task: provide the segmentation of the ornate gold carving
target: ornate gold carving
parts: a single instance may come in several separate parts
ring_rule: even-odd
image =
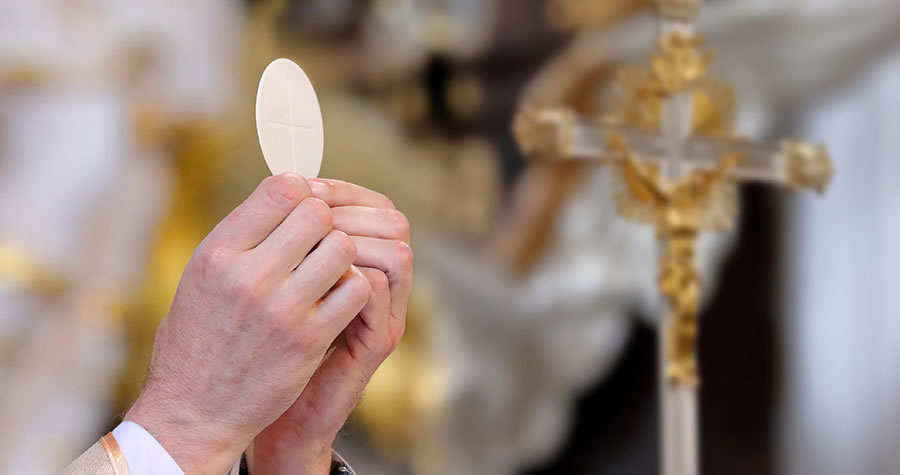
[[[537,109],[526,105],[520,109],[514,119],[513,126],[513,132],[523,154],[530,155],[540,155],[552,158],[566,157],[571,154],[574,125],[574,113],[568,109],[554,108]]]
[[[667,97],[688,87],[693,88],[693,130],[700,134],[718,136],[733,136],[736,98],[733,88],[725,82],[707,77],[706,72],[711,61],[711,54],[700,52],[696,47],[703,43],[700,38],[675,32],[661,38],[659,50],[652,54],[649,68],[629,66],[618,70],[616,81],[616,92],[611,101],[613,119],[621,123],[636,127],[659,128],[663,102]]]
[[[652,78],[664,94],[670,95],[690,87],[706,76],[708,68],[712,61],[712,54],[708,52],[702,52],[699,48],[704,41],[701,37],[676,31],[672,31],[660,37],[658,41],[658,50],[650,55],[650,70]]]
[[[666,346],[667,358],[666,377],[669,383],[695,388],[699,382],[696,358],[696,342],[698,334],[698,321],[697,312],[699,303],[701,284],[695,261],[695,249],[696,235],[675,235],[666,239],[658,280],[658,284],[670,307],[670,313],[666,335]]]
[[[661,15],[665,18],[679,21],[690,22],[695,20],[699,12],[701,0],[656,0],[657,7]]]
[[[732,228],[739,208],[736,185],[728,181],[726,174],[739,163],[739,155],[729,155],[722,159],[716,169],[711,171],[698,170],[688,174],[676,185],[665,184],[656,165],[639,161],[630,150],[622,137],[612,134],[607,141],[610,151],[623,157],[625,166],[613,184],[614,196],[619,214],[626,218],[655,226],[662,236],[670,232],[658,230],[690,227],[699,231],[720,232]],[[646,184],[648,179],[660,184],[661,194],[654,194]],[[660,209],[670,210],[677,204],[678,212],[674,214],[661,214]],[[676,226],[677,221],[684,223]]]
[[[738,155],[725,156],[713,171],[693,171],[674,184],[666,182],[656,165],[641,162],[633,155],[622,137],[612,134],[607,139],[609,149],[622,157],[622,184],[615,190],[620,213],[624,216],[654,225],[658,235],[665,243],[665,251],[662,258],[658,283],[671,308],[672,316],[667,332],[668,353],[666,373],[670,383],[694,387],[698,382],[695,358],[695,345],[697,333],[697,311],[701,286],[694,258],[696,237],[702,229],[723,230],[732,226],[737,207],[734,185],[728,182],[728,173],[741,161]]]
[[[627,66],[618,70],[616,78],[616,93],[611,99],[612,117],[618,122],[636,127],[651,128],[659,127],[664,96],[646,68],[634,66]]]
[[[734,89],[726,82],[712,78],[705,78],[698,82],[694,89],[692,117],[693,121],[693,129],[697,134],[721,137],[733,137],[735,133],[735,122],[737,101]]]
[[[787,140],[782,143],[782,152],[784,157],[787,185],[794,190],[799,190],[805,188],[811,188],[822,194],[830,181],[834,172],[832,163],[826,148],[821,145],[814,145],[796,140]]]
[[[635,127],[650,128],[659,128],[662,106],[666,95],[653,79],[646,69],[637,67],[624,67],[617,72],[616,94],[611,98],[612,117],[615,122]],[[734,136],[736,97],[733,88],[723,81],[711,78],[702,78],[694,86],[692,119],[694,131],[698,134],[725,137]]]

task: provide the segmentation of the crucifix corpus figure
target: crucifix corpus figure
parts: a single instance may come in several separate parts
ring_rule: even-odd
[[[698,379],[695,351],[698,330],[697,315],[701,284],[695,262],[695,244],[700,231],[724,231],[732,228],[738,209],[736,184],[747,181],[762,181],[793,190],[808,188],[823,192],[834,172],[826,148],[794,140],[771,143],[751,142],[734,131],[735,94],[729,85],[706,75],[713,55],[702,50],[702,38],[694,33],[694,23],[700,7],[700,0],[656,0],[661,21],[657,47],[650,55],[649,67],[626,67],[618,72],[616,90],[609,114],[602,117],[579,117],[569,109],[522,106],[512,127],[524,155],[554,160],[592,160],[618,167],[619,173],[614,182],[614,196],[621,216],[654,226],[662,248],[658,284],[668,308],[660,321],[660,356],[663,472],[667,475],[693,475],[698,473],[697,392]]]

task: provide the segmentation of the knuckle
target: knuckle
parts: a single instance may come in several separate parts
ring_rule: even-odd
[[[225,243],[217,240],[212,240],[203,244],[197,251],[195,255],[195,263],[199,268],[200,273],[206,278],[213,277],[227,270],[229,266],[230,256],[229,249]]]
[[[221,224],[228,227],[232,227],[240,223],[245,220],[248,214],[247,210],[245,206],[239,206],[235,208],[226,216]]]
[[[394,258],[395,264],[400,271],[409,272],[413,269],[414,254],[410,245],[403,241],[395,241]]]
[[[380,199],[383,203],[383,207],[389,209],[396,209],[396,207],[392,200],[388,197],[382,193],[378,193]]]
[[[294,205],[300,201],[303,195],[300,183],[306,181],[298,176],[295,177],[285,174],[268,177],[262,181],[266,197],[270,206],[280,207]]]
[[[406,216],[401,212],[395,209],[386,208],[385,210],[386,218],[391,224],[395,237],[402,239],[408,239],[410,232],[410,225]]]
[[[364,303],[368,300],[372,292],[372,288],[368,279],[358,272],[353,272],[347,279],[345,285],[347,285],[349,293],[356,303]]]
[[[304,208],[305,218],[314,229],[321,230],[330,230],[333,226],[333,213],[326,203],[317,198],[305,198],[301,204]]]
[[[328,238],[335,253],[343,260],[348,262],[352,262],[355,260],[357,253],[357,249],[355,243],[348,235],[343,232],[334,230],[329,233]]]

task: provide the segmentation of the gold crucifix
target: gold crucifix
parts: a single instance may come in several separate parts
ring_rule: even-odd
[[[669,309],[660,321],[663,392],[663,462],[665,474],[688,475],[697,473],[696,388],[698,381],[696,359],[697,315],[701,284],[695,261],[696,240],[700,232],[730,230],[738,211],[736,183],[757,180],[796,190],[810,188],[823,192],[834,171],[825,148],[790,139],[776,144],[752,142],[734,132],[735,93],[729,85],[706,75],[713,56],[702,49],[703,39],[693,31],[701,0],[656,0],[661,22],[657,44],[646,67],[625,67],[617,73],[617,92],[608,115],[597,118],[578,117],[569,109],[522,107],[512,125],[523,154],[553,160],[592,160],[617,166],[618,172],[613,191],[621,216],[654,226],[662,247],[658,284]]]

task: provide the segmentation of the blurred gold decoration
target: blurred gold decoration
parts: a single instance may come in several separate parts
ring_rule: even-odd
[[[570,110],[562,108],[550,108],[538,109],[525,105],[514,118],[513,127],[513,133],[523,153],[527,155],[537,155],[550,158],[565,157],[571,155],[572,134],[574,130],[572,123],[574,119],[574,113]]]
[[[650,75],[653,82],[651,86],[659,90],[662,94],[667,96],[683,90],[694,85],[697,81],[706,76],[707,71],[712,61],[712,55],[707,52],[701,52],[699,47],[703,42],[701,37],[675,30],[661,36],[658,41],[658,50],[650,55]]]
[[[668,225],[679,220],[696,223],[696,230],[721,231],[731,228],[737,209],[737,194],[733,184],[721,183],[724,179],[759,179],[795,189],[809,187],[822,191],[833,173],[825,148],[791,140],[778,147],[750,143],[733,135],[734,94],[726,84],[706,77],[710,55],[701,53],[696,49],[701,40],[681,32],[664,34],[659,42],[660,50],[652,55],[649,69],[625,67],[618,76],[621,93],[610,117],[592,121],[577,118],[570,110],[558,108],[537,109],[524,105],[514,119],[513,130],[522,152],[527,155],[556,159],[589,158],[622,163],[625,168],[618,183],[614,182],[619,211],[625,217],[654,225],[664,242],[669,238]],[[667,163],[659,157],[667,153],[664,138],[647,130],[666,126],[661,120],[663,107],[674,95],[690,92],[688,104],[695,138],[685,138],[688,145],[685,167],[671,192],[677,192],[679,205],[662,211],[663,196],[650,193],[649,183],[658,181],[658,191],[666,189],[660,167]],[[669,361],[672,374],[682,374],[673,383],[691,385],[696,379],[685,368],[691,366],[681,358]],[[707,183],[701,194],[695,182],[709,180],[710,176],[719,177],[715,187]],[[749,155],[746,168],[740,168],[736,158],[746,151]],[[662,262],[668,275],[674,275],[670,261]],[[728,158],[716,165],[716,154],[725,154]],[[690,252],[671,252],[672,256],[694,255]],[[714,136],[722,136],[727,141],[715,141]],[[660,216],[674,220],[669,223],[660,220]],[[708,176],[710,167],[717,171]],[[684,275],[694,275],[686,269]],[[668,216],[679,209],[678,215]]]
[[[625,66],[618,72],[616,81],[617,93],[611,100],[612,118],[617,122],[645,128],[659,128],[663,102],[668,95],[646,68]],[[704,135],[721,136],[732,136],[734,132],[735,110],[736,100],[733,88],[723,81],[703,76],[695,80],[693,87],[693,130]]]
[[[672,308],[673,320],[667,331],[669,341],[666,374],[670,382],[693,387],[697,384],[696,363],[694,350],[697,331],[696,317],[700,293],[700,281],[695,262],[695,242],[700,231],[723,231],[732,227],[737,208],[737,198],[734,184],[728,182],[728,174],[739,162],[739,155],[731,155],[722,159],[716,169],[710,172],[700,171],[686,175],[672,185],[663,178],[658,165],[640,163],[629,150],[621,136],[611,135],[608,140],[610,150],[623,156],[621,168],[624,186],[616,190],[618,209],[623,216],[655,226],[658,236],[666,245],[660,264],[659,287]]]
[[[11,289],[15,292],[31,293],[52,300],[57,301],[64,298],[71,289],[70,279],[51,270],[40,262],[33,254],[22,248],[8,243],[0,242],[0,287]],[[20,354],[22,350],[22,342],[15,339],[0,338],[0,365],[14,361]]]
[[[0,281],[24,290],[33,292],[50,297],[57,297],[65,293],[70,287],[69,279],[50,270],[37,260],[34,255],[21,248],[8,243],[0,242]]]
[[[674,31],[661,37],[658,43],[658,50],[650,55],[650,68],[625,66],[617,73],[617,85],[619,92],[613,99],[612,117],[623,123],[640,127],[654,128],[659,127],[663,103],[666,98],[689,87],[693,89],[693,130],[701,134],[727,136],[733,133],[735,105],[735,95],[732,87],[722,81],[705,76],[712,59],[712,54],[698,51],[703,39]]]
[[[607,147],[614,153],[622,155],[621,179],[614,182],[614,197],[618,206],[617,210],[623,217],[654,226],[662,237],[687,234],[689,229],[695,235],[701,231],[720,232],[732,228],[738,209],[737,187],[732,183],[725,181],[729,173],[740,161],[737,155],[726,156],[713,171],[699,170],[694,174],[688,174],[675,184],[669,185],[661,176],[659,164],[643,164],[637,160],[620,135],[610,134]]]
[[[618,71],[616,79],[617,94],[612,99],[613,116],[621,122],[648,128],[658,127],[660,123],[661,110],[664,97],[659,88],[655,87],[648,70],[640,67],[626,66]]]
[[[733,88],[725,82],[712,78],[704,78],[697,83],[694,90],[692,118],[694,130],[703,135],[727,137],[735,136],[735,130],[736,96]]]
[[[741,180],[763,181],[794,190],[807,187],[823,191],[833,173],[826,149],[792,140],[779,145],[749,142],[732,131],[735,99],[729,85],[706,78],[712,56],[699,50],[702,40],[691,32],[700,1],[657,1],[663,21],[681,23],[673,28],[666,22],[647,69],[625,68],[618,74],[620,98],[613,102],[613,113],[599,118],[584,118],[558,108],[537,109],[524,105],[512,124],[522,152],[544,158],[592,160],[617,164],[621,174],[613,186],[620,215],[654,226],[664,250],[659,265],[658,286],[668,305],[668,311],[660,321],[660,352],[665,358],[662,370],[663,468],[666,475],[691,475],[697,472],[696,388],[698,381],[696,360],[697,316],[701,287],[695,260],[695,244],[700,231],[723,231],[732,228],[738,209],[735,182]]]
[[[566,30],[575,29],[597,29],[604,28],[626,16],[643,9],[650,5],[650,0],[610,0],[596,1],[574,0],[552,0],[547,7],[548,21],[552,27]]]
[[[792,189],[799,190],[805,188],[811,188],[823,193],[834,172],[831,160],[827,150],[824,146],[817,146],[795,140],[786,140],[782,145],[787,164],[786,177],[788,184]]]
[[[0,64],[0,88],[6,89],[16,87],[21,87],[38,86],[48,81],[50,74],[46,69],[31,65],[20,65]]]
[[[611,63],[585,70],[581,68],[574,78],[570,70],[587,61],[568,55],[541,84],[544,88],[561,83],[568,84],[557,98],[541,98],[539,102],[560,103],[564,105],[537,109],[525,105],[515,119],[512,129],[524,154],[548,157],[569,157],[573,155],[574,112],[586,117],[601,115],[596,109],[596,92],[613,76],[614,82],[608,105],[610,113],[600,120],[650,129],[659,128],[666,91],[680,85],[692,88],[694,107],[692,118],[694,130],[705,135],[728,137],[733,136],[735,102],[734,89],[722,81],[704,76],[712,55],[699,51],[702,40],[685,33],[674,32],[661,38],[650,58],[657,68],[626,66],[617,69]],[[548,233],[559,208],[576,189],[584,173],[583,163],[572,163],[564,165],[543,166],[528,173],[551,173],[552,179],[533,177],[537,185],[530,187],[530,194],[540,193],[543,199],[529,198],[530,208],[539,208],[539,212],[514,217],[507,232],[497,240],[497,253],[518,272],[525,272],[539,259],[549,241]],[[586,15],[585,10],[608,8],[606,2],[579,2],[571,2],[571,11]],[[689,74],[675,75],[680,64],[686,65]],[[633,2],[637,5],[650,2]]]
[[[171,140],[171,126],[168,122],[162,109],[159,105],[144,101],[140,101],[133,105],[130,112],[134,131],[136,146],[142,150],[146,150],[158,146]]]

